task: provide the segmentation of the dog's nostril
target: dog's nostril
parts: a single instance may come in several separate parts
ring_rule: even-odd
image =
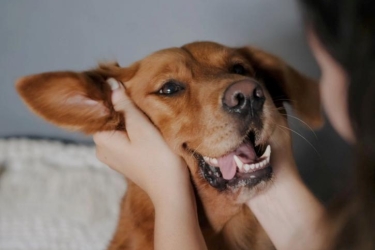
[[[265,100],[264,93],[260,86],[259,86],[255,88],[253,92],[253,99],[251,103],[253,110],[258,111],[262,109],[263,105]]]
[[[223,105],[228,111],[242,114],[246,115],[251,113],[250,110],[256,111],[260,111],[265,100],[264,93],[260,85],[256,82],[248,80],[244,80],[242,81],[236,82],[231,85],[225,90],[222,101]]]
[[[233,107],[241,107],[245,104],[246,100],[246,98],[243,93],[239,92],[240,93],[235,94],[234,98],[235,100],[233,104],[234,104]]]
[[[254,97],[257,98],[264,98],[264,94],[262,89],[259,87],[257,87],[254,91]]]

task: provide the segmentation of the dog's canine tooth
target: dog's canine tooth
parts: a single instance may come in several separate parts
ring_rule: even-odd
[[[244,166],[243,162],[235,155],[233,157],[236,164],[240,171],[243,170],[243,166]]]
[[[261,158],[264,157],[268,157],[266,158],[270,157],[271,153],[271,149],[270,145],[268,145],[265,151],[261,157]]]
[[[203,156],[204,160],[208,163],[209,161],[209,157],[204,156],[204,158]]]

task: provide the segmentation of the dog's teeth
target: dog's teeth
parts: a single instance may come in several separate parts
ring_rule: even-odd
[[[204,156],[203,159],[206,160],[204,161],[210,165],[217,166],[218,166],[218,160],[216,158],[212,158]]]
[[[250,167],[252,170],[255,169],[255,164],[250,164]]]
[[[244,164],[244,168],[246,172],[250,170],[251,166],[248,164]]]
[[[241,170],[243,169],[243,165],[244,165],[242,161],[235,155],[233,157],[236,164],[240,171]]]
[[[210,158],[210,162],[215,165],[218,165],[218,160],[215,158]]]
[[[269,158],[271,154],[271,149],[270,145],[268,145],[265,151],[261,157],[261,158],[264,157]]]

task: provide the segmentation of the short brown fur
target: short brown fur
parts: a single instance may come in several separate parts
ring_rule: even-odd
[[[221,106],[221,98],[225,89],[234,82],[245,79],[252,79],[260,82],[265,90],[266,101],[263,110],[263,129],[259,132],[257,143],[262,144],[275,140],[282,146],[290,136],[277,125],[287,126],[283,105],[285,101],[290,103],[298,115],[309,124],[315,127],[321,125],[319,94],[316,83],[297,72],[278,58],[260,50],[250,47],[235,49],[209,42],[196,42],[177,48],[168,49],[157,52],[126,68],[122,68],[117,64],[101,66],[97,69],[81,73],[69,72],[52,72],[22,78],[17,83],[17,89],[25,102],[34,112],[58,126],[91,134],[103,130],[125,130],[123,115],[114,111],[110,97],[110,89],[105,80],[111,77],[115,78],[124,84],[130,97],[158,128],[172,149],[184,158],[189,167],[196,194],[201,229],[209,249],[273,249],[272,245],[252,213],[242,202],[267,184],[252,189],[242,188],[220,191],[210,186],[202,176],[194,152],[211,157],[218,157],[229,152],[243,141],[243,130],[250,126],[224,112]],[[121,214],[116,232],[109,246],[110,250],[132,249],[153,250],[154,211],[153,206],[147,194],[132,182],[128,180],[128,188],[121,205]],[[156,94],[164,83],[171,79],[185,84],[185,91],[172,98]],[[237,75],[230,72],[231,65],[241,63],[246,69],[247,75]]]

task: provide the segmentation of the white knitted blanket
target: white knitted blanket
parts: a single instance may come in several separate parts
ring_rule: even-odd
[[[123,177],[102,164],[96,159],[94,147],[90,146],[63,144],[59,142],[21,139],[0,139],[0,250],[104,250],[112,236],[116,226],[119,212],[119,203],[125,191],[126,185]]]

